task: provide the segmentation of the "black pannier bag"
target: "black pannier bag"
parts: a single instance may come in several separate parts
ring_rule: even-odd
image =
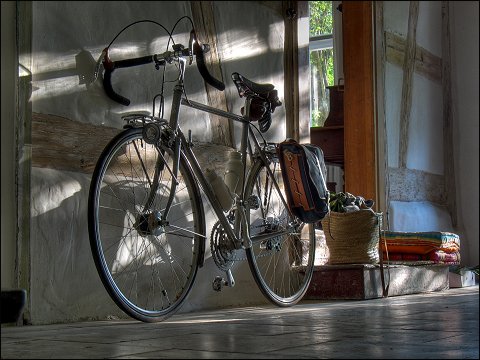
[[[310,144],[300,144],[296,141],[292,139],[288,139],[278,144],[277,149],[288,205],[292,213],[305,223],[314,223],[322,220],[329,211],[329,193],[326,186],[326,166],[324,160],[323,152],[320,147]]]

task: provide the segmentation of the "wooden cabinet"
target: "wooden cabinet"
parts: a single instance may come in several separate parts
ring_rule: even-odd
[[[344,128],[342,124],[337,126],[314,127],[310,128],[310,135],[311,143],[319,146],[323,151],[325,161],[327,165],[335,165],[343,167],[344,165]]]
[[[376,200],[377,182],[375,150],[376,136],[374,118],[374,75],[373,26],[373,2],[367,1],[343,1],[342,7],[343,57],[343,70],[345,81],[345,85],[343,109],[344,120],[342,126],[335,125],[330,128],[326,126],[322,128],[311,128],[310,138],[311,143],[319,145],[324,152],[324,156],[327,164],[341,166],[344,171],[344,190],[363,197]]]

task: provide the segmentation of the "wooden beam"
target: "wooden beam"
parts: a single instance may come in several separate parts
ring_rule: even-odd
[[[93,173],[95,165],[103,149],[112,138],[122,130],[120,129],[94,125],[75,121],[64,117],[53,115],[37,113],[32,113],[32,166],[87,173]]]
[[[411,108],[413,77],[413,73],[415,65],[416,37],[416,31],[418,19],[419,5],[419,1],[410,1],[408,24],[408,30],[403,65],[403,74],[402,93],[400,115],[400,128],[399,163],[399,167],[406,167],[406,160],[408,148],[408,137],[409,123]]]
[[[63,117],[50,114],[32,113],[32,166],[92,174],[101,153],[110,140],[119,133],[122,129],[84,123]],[[233,151],[233,147],[209,143],[195,142],[194,152],[202,168],[210,167],[216,169],[218,174],[224,174],[229,152]],[[134,157],[127,159],[117,158],[113,166],[117,166],[117,171],[128,177],[134,177],[142,173],[141,164]],[[152,151],[145,156],[145,163],[154,163],[157,157],[156,151]],[[146,166],[153,171],[153,167]],[[153,178],[153,172],[149,175]]]
[[[376,200],[376,167],[375,144],[374,107],[374,87],[373,66],[374,62],[373,43],[373,16],[372,3],[368,1],[344,1],[342,5],[343,15],[343,30],[344,68],[345,85],[344,100],[344,137],[345,159],[345,190],[353,194]]]
[[[419,74],[439,84],[442,84],[442,59],[422,47],[416,45],[415,54],[415,60],[414,71]],[[406,39],[400,36],[385,30],[386,56],[386,60],[389,62],[402,68],[404,63],[405,55]]]
[[[284,101],[286,117],[286,136],[299,141],[299,86],[298,79],[299,75],[298,70],[298,5],[296,1],[282,1],[285,31],[284,52]]]
[[[442,1],[442,82],[443,104],[443,142],[444,164],[445,188],[447,199],[447,205],[451,218],[453,227],[457,226],[456,191],[455,169],[453,151],[454,150],[453,135],[452,90],[451,71],[450,36],[449,13],[449,1]]]
[[[212,76],[224,82],[221,68],[220,59],[218,54],[216,29],[212,1],[190,1],[192,16],[196,32],[200,42],[205,43],[210,45],[210,50],[205,57],[207,66]],[[234,142],[233,125],[230,120],[224,118],[210,113],[210,117],[212,130],[212,143],[233,147]],[[208,103],[211,106],[226,111],[228,111],[225,93],[214,88],[209,85],[205,84],[207,93]]]
[[[377,145],[376,148],[377,189],[376,202],[377,205],[376,210],[385,214],[383,225],[384,229],[389,229],[388,219],[389,197],[389,190],[390,188],[387,174],[388,168],[388,148],[385,103],[386,99],[385,94],[385,80],[386,50],[384,32],[384,1],[377,1],[373,3],[375,18],[375,31],[374,35],[375,43],[375,68],[376,72],[375,77],[375,98],[377,98],[375,112],[376,134]]]

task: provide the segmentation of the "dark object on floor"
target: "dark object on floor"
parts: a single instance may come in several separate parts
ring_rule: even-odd
[[[21,316],[26,302],[26,290],[22,289],[17,289],[13,290],[1,290],[1,323],[10,323],[17,322]]]

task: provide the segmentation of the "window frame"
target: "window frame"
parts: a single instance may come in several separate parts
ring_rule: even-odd
[[[332,5],[332,33],[310,36],[309,34],[309,59],[312,51],[329,49],[333,49],[334,85],[338,85],[340,79],[343,79],[343,57],[342,24],[342,13],[339,7],[342,3],[342,1],[331,1]],[[310,89],[310,105],[313,101],[313,89]],[[310,125],[312,128],[312,118],[310,118]]]

